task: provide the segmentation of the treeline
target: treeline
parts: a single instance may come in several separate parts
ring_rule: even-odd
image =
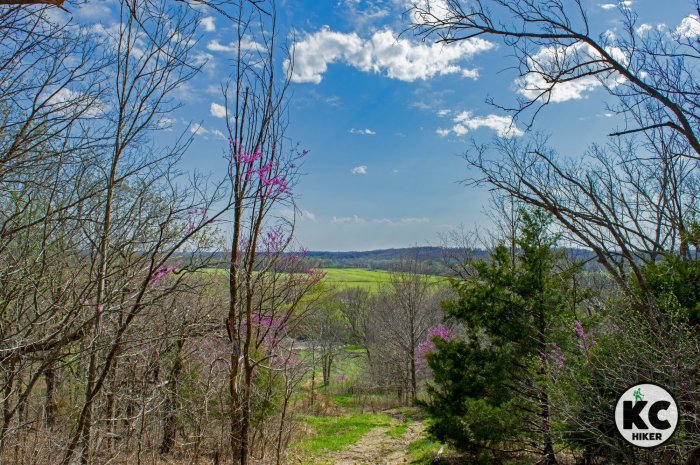
[[[306,154],[285,137],[286,80],[276,67],[282,47],[272,39],[277,33],[273,3],[247,2],[216,7],[238,39],[230,73],[221,90],[228,117],[220,153],[222,166],[217,176],[183,171],[181,161],[194,137],[190,126],[178,133],[171,114],[181,105],[177,95],[205,65],[195,50],[202,12],[183,2],[117,1],[113,26],[88,28],[57,12],[54,3],[0,6],[0,288],[0,463],[41,464],[157,463],[161,461],[249,463],[251,459],[280,463],[291,434],[290,400],[310,365],[298,356],[288,335],[314,307],[310,293],[323,277],[305,261],[287,253],[294,248],[291,223],[270,214],[278,204],[289,208],[300,161]],[[222,254],[229,264],[224,272],[210,268]],[[257,42],[253,50],[243,45],[252,36]],[[163,144],[155,134],[171,134]]]
[[[536,126],[538,114],[552,104],[566,99],[573,85],[607,90],[607,107],[620,118],[621,127],[611,128],[609,139],[582,149],[573,143],[557,151],[543,133],[500,138],[487,145],[473,144],[464,158],[474,174],[467,183],[487,187],[494,193],[494,222],[500,231],[490,261],[467,260],[453,284],[459,298],[447,305],[448,320],[462,324],[467,332],[457,339],[432,338],[437,348],[427,359],[434,376],[426,406],[432,417],[431,433],[467,453],[472,463],[697,464],[700,453],[699,387],[700,229],[698,225],[698,163],[700,159],[700,116],[696,102],[699,42],[697,32],[643,24],[628,1],[618,4],[615,29],[597,24],[583,2],[478,0],[471,2],[442,2],[428,0],[412,8],[415,31],[428,37],[453,43],[475,37],[502,41],[513,54],[522,87],[518,102],[497,105],[512,110],[514,118]],[[681,419],[676,435],[654,448],[635,447],[618,434],[613,415],[616,400],[632,385],[649,381],[661,384],[676,396]],[[561,245],[591,249],[602,272],[588,272],[556,251]],[[682,22],[698,22],[694,11]]]

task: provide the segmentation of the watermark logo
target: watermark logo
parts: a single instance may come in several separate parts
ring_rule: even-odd
[[[616,426],[622,437],[631,444],[638,447],[649,448],[657,447],[669,440],[676,430],[679,419],[678,405],[672,395],[664,388],[655,384],[646,383],[632,386],[619,397],[615,407],[615,420]]]

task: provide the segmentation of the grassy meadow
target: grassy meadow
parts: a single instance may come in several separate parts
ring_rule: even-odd
[[[371,292],[376,292],[383,287],[389,286],[391,282],[391,273],[383,270],[369,270],[362,268],[321,268],[325,274],[323,282],[329,286],[341,290],[355,288],[360,288],[365,289]],[[224,275],[229,271],[221,268],[209,268],[206,272]],[[429,278],[431,282],[438,283],[445,280],[443,277],[431,275]]]

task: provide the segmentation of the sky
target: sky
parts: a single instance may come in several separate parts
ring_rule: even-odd
[[[472,141],[485,144],[495,137],[530,137],[524,124],[486,101],[491,99],[508,107],[525,92],[514,68],[512,52],[504,43],[482,38],[444,46],[416,36],[408,29],[410,18],[405,12],[413,0],[284,0],[277,3],[282,35],[294,40],[295,65],[291,78],[288,138],[310,152],[304,162],[302,177],[294,188],[298,212],[295,234],[299,243],[309,250],[350,251],[440,244],[440,235],[462,226],[487,228],[490,221],[486,213],[489,192],[462,182],[475,176],[463,158]],[[204,7],[199,28],[200,36],[195,59],[206,62],[201,73],[176,94],[183,106],[172,115],[172,131],[193,131],[196,139],[184,157],[184,168],[216,173],[223,165],[225,120],[221,84],[229,74],[233,29],[229,21]],[[590,81],[557,89],[551,104],[538,115],[533,130],[544,132],[560,152],[572,157],[580,156],[591,142],[601,142],[620,123],[606,107],[606,94],[596,82]],[[620,8],[629,8],[639,15],[639,35],[653,28],[674,33],[700,36],[700,25],[690,0],[634,0],[621,3],[583,0],[593,28],[614,33],[620,26]],[[107,26],[115,22],[114,1],[89,0],[69,11],[79,23]]]

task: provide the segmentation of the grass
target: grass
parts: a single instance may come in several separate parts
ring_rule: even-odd
[[[363,436],[374,428],[390,426],[391,418],[383,414],[358,413],[340,417],[319,417],[311,416],[303,417],[303,421],[314,430],[314,434],[290,446],[299,452],[303,453],[305,457],[320,456],[329,451],[337,451],[355,443]]]
[[[361,268],[322,268],[325,275],[323,282],[340,290],[359,288],[364,289],[372,293],[378,292],[383,287],[388,287],[391,282],[391,272],[380,270],[369,270]],[[209,268],[203,271],[213,276],[224,276],[228,271],[227,269]],[[444,281],[443,277],[430,275],[429,280],[433,283],[438,283]]]
[[[385,271],[373,271],[357,268],[324,268],[323,270],[326,274],[323,282],[340,289],[361,288],[372,292],[376,292],[383,286],[389,285],[391,278],[391,274]]]
[[[392,276],[390,272],[379,270],[369,270],[358,268],[324,268],[323,270],[326,274],[324,282],[339,289],[361,288],[372,292],[376,292],[383,287],[389,286],[391,282]],[[429,279],[431,283],[441,283],[445,278],[430,275]]]
[[[410,464],[415,465],[427,465],[433,463],[436,455],[441,447],[440,443],[429,438],[421,438],[409,444],[407,452],[411,461]]]
[[[338,405],[345,408],[351,408],[355,405],[356,401],[355,396],[346,394],[336,395],[331,397],[331,400]]]
[[[407,434],[409,424],[412,423],[410,419],[393,426],[388,430],[386,431],[386,435],[393,438],[402,438]]]

